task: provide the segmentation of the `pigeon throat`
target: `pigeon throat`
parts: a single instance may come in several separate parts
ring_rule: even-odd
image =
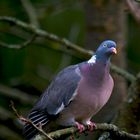
[[[91,66],[92,66],[97,63],[102,63],[104,65],[108,64],[109,62],[110,64],[110,57],[112,56],[108,56],[104,55],[105,56],[101,55],[94,55],[86,62]]]
[[[110,70],[109,71],[110,67],[110,63],[106,63],[106,64],[103,62],[98,60],[97,59],[95,63],[94,63],[90,61],[90,64],[89,61],[87,63],[83,63],[80,68],[80,71],[83,77],[85,77],[85,78],[90,80],[93,79],[91,80],[98,78],[96,79],[101,79],[106,75],[108,75]]]

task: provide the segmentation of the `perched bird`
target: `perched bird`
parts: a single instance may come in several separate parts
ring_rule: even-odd
[[[111,55],[117,53],[116,48],[116,43],[111,40],[107,40],[102,42],[98,48],[93,56],[87,61],[74,65],[67,67],[58,73],[58,74],[51,83],[47,89],[42,95],[33,108],[29,114],[28,117],[36,126],[40,126],[46,130],[47,132],[55,129],[55,125],[63,126],[67,127],[70,126],[74,126],[78,128],[81,133],[84,129],[84,127],[86,124],[91,131],[94,127],[94,123],[90,120],[107,102],[112,92],[114,84],[113,80],[109,72],[110,70],[110,59]],[[35,136],[39,132],[30,124],[26,123],[24,127],[24,134],[26,139],[29,140]]]

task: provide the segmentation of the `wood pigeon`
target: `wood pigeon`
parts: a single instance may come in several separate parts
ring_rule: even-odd
[[[77,127],[81,133],[84,129],[84,127],[86,124],[91,131],[94,127],[94,123],[90,121],[93,116],[106,104],[112,92],[114,84],[113,80],[109,72],[110,70],[110,59],[111,55],[117,53],[116,48],[116,43],[111,40],[107,40],[102,42],[98,48],[93,56],[87,61],[74,65],[69,66],[64,69],[58,73],[47,89],[42,95],[33,108],[29,114],[28,117],[36,126],[40,126],[48,132],[54,130],[56,124],[57,125],[66,127],[73,126]],[[29,140],[35,136],[39,132],[30,124],[26,123],[23,132],[26,139]]]

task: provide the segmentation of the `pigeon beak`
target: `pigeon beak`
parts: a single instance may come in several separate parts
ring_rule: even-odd
[[[116,48],[112,48],[112,50],[113,54],[117,54],[117,52]]]

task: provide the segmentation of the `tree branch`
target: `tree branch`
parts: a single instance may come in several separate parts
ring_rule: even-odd
[[[140,23],[140,8],[138,4],[139,3],[134,2],[134,0],[126,0],[126,3],[131,13],[138,23]]]
[[[35,10],[31,2],[29,1],[31,0],[21,0],[21,2],[29,18],[31,24],[37,27],[39,27],[39,23],[37,19],[37,15]]]
[[[7,140],[5,139],[9,140],[7,139],[16,140],[23,140],[21,136],[17,133],[15,132],[11,129],[10,129],[5,125],[0,124],[0,139],[3,139]]]
[[[109,139],[110,137],[110,133],[109,132],[105,132],[102,134],[101,135],[98,139],[99,140],[111,140]]]
[[[23,103],[26,104],[26,103],[29,104],[33,104],[37,99],[37,97],[33,96],[30,95],[17,89],[13,88],[11,88],[7,86],[0,84],[0,95],[7,96],[10,98],[12,98],[18,100]]]
[[[67,136],[72,134],[78,132],[78,129],[76,127],[72,127],[59,130],[57,130],[53,132],[47,133],[42,129],[41,124],[38,126],[35,125],[32,121],[21,116],[16,109],[13,102],[11,100],[11,107],[15,114],[19,119],[20,120],[25,123],[28,123],[38,130],[38,131],[40,134],[36,136],[33,140],[52,140],[60,138],[62,136],[67,135]],[[114,136],[118,138],[132,140],[136,140],[140,139],[140,135],[136,135],[129,133],[126,132],[119,129],[116,125],[104,123],[96,123],[96,125],[94,129],[94,131],[97,130],[110,132],[110,135]],[[88,128],[85,130],[86,131]]]
[[[62,44],[68,48],[69,49],[73,50],[79,54],[81,54],[86,58],[92,57],[90,56],[93,55],[94,52],[90,50],[86,50],[79,46],[75,44],[74,44],[68,40],[64,38],[61,38],[55,35],[44,30],[42,30],[30,24],[28,24],[19,20],[15,18],[3,16],[1,16],[0,19],[0,21],[8,22],[8,23],[18,26],[23,29],[33,33],[41,37],[43,37],[49,40]],[[127,80],[131,82],[135,80],[135,76],[134,76],[126,71],[114,65],[112,65],[111,68],[112,70],[123,77]]]
[[[122,76],[123,77],[127,80],[131,82],[134,82],[136,79],[136,77],[123,69],[116,66],[117,65],[111,64],[111,69],[112,71],[117,73],[117,74]]]
[[[25,30],[29,31],[36,34],[37,35],[41,37],[47,38],[49,40],[54,41],[61,44],[65,45],[68,49],[71,49],[78,53],[82,54],[83,55],[87,58],[87,57],[91,57],[92,54],[93,56],[93,51],[89,50],[88,51],[75,44],[71,43],[71,42],[64,38],[61,38],[55,35],[44,30],[39,29],[32,25],[19,20],[15,18],[5,16],[1,16],[0,18],[0,22],[1,21],[7,22],[13,25],[19,26],[19,27],[24,29]]]
[[[140,135],[135,135],[130,133],[124,132],[126,131],[121,131],[118,127],[112,124],[102,123],[98,123],[100,124],[96,124],[96,126],[94,130],[95,131],[99,130],[102,131],[107,131],[119,138],[124,139],[136,140],[140,139]],[[52,137],[50,138],[58,139],[60,136],[65,135],[70,135],[77,132],[78,131],[77,128],[73,127],[69,127],[71,128],[67,128],[55,131],[48,134],[48,136]],[[36,140],[47,140],[44,136],[40,135],[38,135],[33,139]]]
[[[32,38],[30,38],[21,44],[8,44],[1,42],[0,41],[0,46],[1,46],[12,49],[14,48],[15,49],[19,49],[23,48],[32,43],[35,39],[37,35],[35,34],[34,34],[30,37]]]
[[[13,119],[14,115],[13,116],[12,112],[9,111],[2,107],[0,107],[0,120],[4,121],[9,119]],[[14,119],[14,121],[15,121],[15,120]]]
[[[32,121],[21,116],[16,109],[14,105],[14,103],[12,100],[10,105],[15,114],[18,118],[19,120],[25,123],[27,123],[31,125],[36,129],[39,130],[37,131],[46,137],[44,138],[50,139],[48,140],[53,140],[48,134],[44,132],[41,126],[41,123],[40,126],[36,126]]]

